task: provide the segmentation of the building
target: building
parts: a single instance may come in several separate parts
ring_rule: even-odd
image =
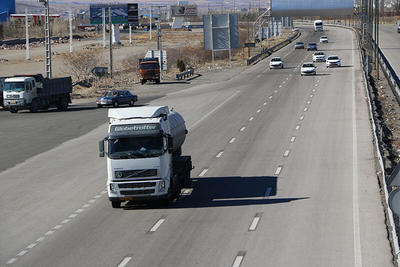
[[[10,15],[10,14],[14,14],[16,9],[15,0],[1,0],[0,3],[0,22],[4,22],[7,21]]]

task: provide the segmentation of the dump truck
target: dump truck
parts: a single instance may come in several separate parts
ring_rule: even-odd
[[[159,59],[157,58],[142,58],[144,59],[140,59],[139,64],[140,78],[141,84],[145,84],[148,81],[153,81],[158,84],[160,83],[160,66]]]
[[[149,106],[147,107],[138,107],[109,109],[108,113],[109,121],[107,136],[99,142],[99,151],[100,157],[107,156],[107,184],[108,196],[113,208],[120,208],[122,202],[127,201],[144,203],[159,202],[166,204],[179,197],[182,188],[190,187],[192,165],[191,156],[182,156],[182,146],[188,132],[183,118],[178,112],[169,110],[168,106]]]
[[[4,107],[10,110],[10,112],[15,113],[19,110],[28,109],[32,112],[37,112],[40,110],[46,110],[51,107],[55,107],[59,110],[63,111],[67,110],[69,103],[71,103],[72,83],[71,77],[56,78],[52,79],[45,78],[40,74],[29,75],[17,75],[4,79],[3,96]]]

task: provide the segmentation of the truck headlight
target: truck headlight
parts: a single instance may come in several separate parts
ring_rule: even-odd
[[[165,191],[165,181],[163,180],[162,179],[159,183],[159,192],[161,192]]]
[[[110,183],[110,191],[113,192],[117,192],[118,190],[118,185],[114,183]]]

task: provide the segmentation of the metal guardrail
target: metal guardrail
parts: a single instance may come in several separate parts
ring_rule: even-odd
[[[300,32],[297,32],[296,35],[292,36],[286,40],[283,41],[268,49],[267,48],[263,48],[261,52],[258,54],[254,56],[247,59],[247,65],[251,65],[252,64],[261,60],[270,55],[278,49],[276,48],[279,48],[283,46],[285,46],[293,41],[293,40],[298,38],[301,34]]]
[[[378,57],[379,64],[395,96],[399,105],[400,105],[400,80],[395,71],[391,65],[382,51],[380,47],[378,47],[379,56]],[[377,45],[375,44],[377,43],[373,42],[373,46]]]
[[[187,71],[180,73],[176,74],[176,79],[178,80],[185,79],[190,76],[194,75],[194,69],[192,68],[188,69]]]

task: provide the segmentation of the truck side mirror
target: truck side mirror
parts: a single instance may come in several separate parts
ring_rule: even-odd
[[[103,157],[105,156],[104,147],[104,140],[100,140],[102,141],[99,141],[99,157]]]
[[[173,146],[173,137],[169,136],[168,139],[168,145],[167,149],[168,147],[168,152],[172,153],[174,147]]]

